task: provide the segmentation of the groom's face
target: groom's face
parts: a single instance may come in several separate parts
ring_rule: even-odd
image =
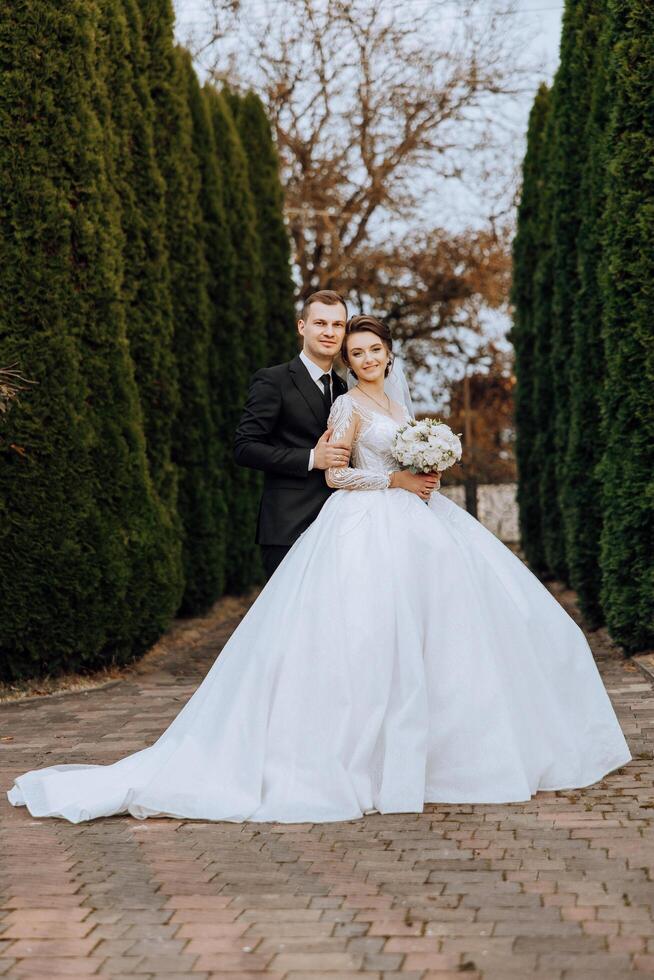
[[[342,303],[328,304],[321,302],[314,302],[310,305],[307,320],[298,320],[298,330],[302,337],[304,350],[307,355],[323,359],[328,358],[334,358],[341,348],[345,334],[346,318],[346,311]]]

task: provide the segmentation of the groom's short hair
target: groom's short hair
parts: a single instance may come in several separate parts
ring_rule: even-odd
[[[303,304],[299,319],[306,320],[309,314],[311,304],[315,302],[321,302],[330,305],[342,304],[345,310],[345,318],[347,321],[347,305],[343,296],[334,290],[324,289],[313,293],[306,298]]]

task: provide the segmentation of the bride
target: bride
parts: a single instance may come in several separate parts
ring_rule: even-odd
[[[390,332],[374,317],[360,316],[349,321],[342,354],[357,383],[333,403],[329,423],[334,438],[351,446],[351,467],[327,470],[327,481],[335,488],[312,525],[302,533],[229,640],[194,695],[155,744],[108,766],[60,765],[20,775],[8,795],[13,805],[26,805],[33,816],[54,816],[77,822],[123,812],[142,818],[161,815],[204,820],[310,822],[350,820],[371,812],[421,812],[425,803],[502,803],[528,800],[536,791],[587,787],[632,758],[582,631],[523,563],[486,528],[435,489],[439,478],[399,471],[390,453],[393,436],[410,417],[405,405],[390,399],[383,386],[392,358]]]

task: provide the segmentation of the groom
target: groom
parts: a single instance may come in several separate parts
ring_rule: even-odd
[[[324,471],[328,468],[349,465],[349,449],[342,444],[330,442],[331,431],[326,428],[329,411],[333,400],[347,390],[347,385],[333,370],[333,361],[344,340],[347,310],[343,297],[333,290],[321,290],[310,295],[304,304],[297,326],[303,341],[303,351],[289,362],[257,371],[252,377],[247,400],[235,437],[235,459],[238,464],[264,471],[264,488],[259,510],[256,541],[260,545],[264,567],[269,578],[301,533],[313,522],[332,491],[326,484]]]

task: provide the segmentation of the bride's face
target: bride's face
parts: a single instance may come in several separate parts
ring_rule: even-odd
[[[356,332],[346,339],[349,362],[358,379],[370,382],[374,382],[384,378],[385,369],[389,359],[389,353],[387,347],[379,337],[371,331]]]

